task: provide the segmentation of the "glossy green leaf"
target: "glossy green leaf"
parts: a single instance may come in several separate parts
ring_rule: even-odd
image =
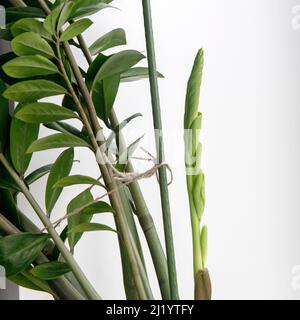
[[[9,104],[8,100],[3,97],[2,94],[5,91],[6,87],[3,81],[1,79],[0,81],[0,151],[3,150],[7,142],[7,140],[9,129],[10,120],[9,111]]]
[[[21,34],[14,38],[11,42],[11,46],[14,53],[19,56],[33,55],[38,54],[46,57],[51,58],[55,55],[51,47],[46,40],[42,38],[39,34],[32,32],[26,32]]]
[[[56,261],[52,262],[49,262],[41,264],[35,267],[31,270],[31,273],[36,277],[43,280],[51,280],[56,279],[71,271],[71,270],[67,263]]]
[[[92,185],[96,185],[101,186],[101,183],[97,180],[93,178],[88,176],[78,175],[74,175],[72,176],[68,176],[63,178],[57,182],[54,186],[54,188],[71,186],[76,185],[83,184]]]
[[[69,19],[73,9],[74,4],[75,3],[71,1],[66,3],[61,12],[60,16],[58,20],[57,26],[57,30],[60,30],[63,26]]]
[[[48,292],[51,291],[51,290],[47,282],[45,281],[43,281],[43,288],[47,288],[47,290],[42,289],[41,287],[36,284],[37,283],[41,281],[41,280],[37,278],[31,279],[34,281],[29,280],[24,274],[20,273],[9,277],[8,278],[9,280],[19,286],[29,289],[39,291],[44,291]]]
[[[43,177],[50,172],[51,168],[52,168],[53,164],[49,164],[41,167],[29,174],[25,179],[26,184],[29,185],[30,185],[38,180]]]
[[[97,56],[91,64],[88,69],[85,79],[87,85],[90,90],[91,90],[94,80],[98,72],[102,66],[109,58],[109,56],[104,55],[101,53],[97,55]]]
[[[77,0],[73,8],[71,16],[73,18],[78,18],[91,15],[96,13],[101,10],[106,8],[110,8],[113,7],[108,4],[113,1],[111,0]]]
[[[48,15],[44,22],[44,28],[52,35],[56,35],[57,33],[57,25],[58,19],[62,9],[62,5],[59,5]]]
[[[45,234],[20,233],[0,238],[0,265],[4,266],[6,271],[6,276],[11,276],[17,274],[27,268],[38,256],[43,249],[49,237]]]
[[[24,105],[19,111],[15,113],[14,117],[15,117],[25,122],[32,123],[50,123],[56,121],[64,120],[68,119],[77,118],[78,116],[72,111],[63,107],[56,105],[56,104],[40,102],[41,103],[35,103]]]
[[[115,75],[124,73],[126,71],[143,59],[145,58],[145,56],[139,52],[134,50],[126,50],[121,52],[120,52],[113,55],[104,63],[97,74],[93,85],[105,78]]]
[[[47,75],[59,73],[59,71],[55,64],[46,58],[42,56],[38,55],[32,56],[24,56],[13,59],[6,63],[2,66],[3,70],[11,77],[18,78],[27,78],[37,76]]]
[[[29,124],[15,118],[13,117],[10,130],[10,149],[11,159],[14,166],[16,170],[19,174],[23,175],[27,169],[29,165],[31,160],[32,154],[27,154],[26,152],[28,148],[38,137],[39,129],[39,125],[33,124]]]
[[[34,18],[41,18],[45,17],[45,14],[42,9],[33,7],[8,7],[10,8],[6,8],[6,22],[8,23],[13,22],[19,20],[23,18],[29,17]]]
[[[42,98],[59,95],[67,93],[67,90],[63,87],[51,81],[45,80],[31,80],[19,82],[9,87],[3,94],[4,97],[11,100],[22,102],[30,102],[38,100]]]
[[[112,213],[114,212],[112,207],[108,204],[107,203],[102,201],[97,201],[99,202],[94,202],[90,204],[87,204],[85,207],[82,211],[84,214],[91,215],[105,213]]]
[[[38,21],[37,19],[31,18],[24,18],[14,23],[11,28],[11,31],[14,37],[16,37],[21,34],[27,32],[33,32],[38,34],[42,37],[48,40],[51,40],[52,38],[51,36],[44,27],[42,22]]]
[[[116,232],[114,229],[106,225],[97,223],[82,223],[84,224],[80,224],[74,227],[69,231],[67,232],[70,234],[74,234],[87,232],[96,231],[107,231]]]
[[[83,20],[79,20],[71,24],[62,34],[60,38],[60,39],[62,42],[70,40],[75,37],[81,34],[88,28],[92,25],[93,22],[89,19],[81,19]]]
[[[97,114],[102,120],[106,120],[109,116],[113,108],[114,103],[116,99],[120,83],[120,75],[116,74],[94,83],[92,91],[92,98],[94,102],[96,109]]]
[[[64,133],[69,133],[81,138],[86,138],[86,135],[81,131],[67,123],[63,122],[54,122],[52,123],[44,124],[45,127],[52,130],[58,131]]]
[[[111,48],[122,45],[126,45],[127,41],[126,40],[125,30],[119,28],[114,30],[113,30],[104,35],[93,43],[90,47],[89,49],[91,54],[94,55]]]
[[[67,208],[67,212],[68,214],[81,207],[85,204],[93,201],[93,197],[90,191],[91,190],[85,190],[72,200],[69,204]],[[91,215],[87,215],[82,211],[75,215],[69,216],[68,219],[68,231],[72,230],[75,227],[83,223],[89,223],[92,217]],[[80,239],[82,235],[82,233],[72,233],[68,235],[68,239],[71,250],[73,250],[76,244]]]
[[[132,68],[126,71],[121,74],[121,82],[129,82],[141,80],[146,79],[149,77],[149,69],[145,67],[134,67],[136,68]],[[157,72],[156,74],[158,78],[164,78],[164,77],[161,73]]]
[[[89,144],[85,141],[71,134],[58,133],[53,135],[52,135],[38,140],[32,143],[30,147],[28,148],[27,153],[31,153],[51,149],[61,148],[76,147],[89,147]]]
[[[63,189],[61,188],[52,188],[61,178],[68,176],[72,168],[73,163],[74,159],[74,149],[67,149],[59,156],[53,165],[50,172],[47,182],[45,197],[45,202],[47,213],[50,215]]]

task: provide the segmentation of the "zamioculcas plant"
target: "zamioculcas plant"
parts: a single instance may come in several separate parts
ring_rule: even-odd
[[[201,48],[196,57],[191,75],[189,80],[187,89],[185,113],[184,119],[185,139],[185,157],[187,180],[187,186],[189,198],[191,220],[193,240],[194,277],[195,281],[195,300],[209,300],[211,297],[211,286],[209,274],[205,266],[207,254],[207,227],[201,225],[205,204],[205,177],[201,167],[201,161],[202,145],[199,141],[199,135],[202,123],[202,114],[198,112],[199,104],[200,89],[202,78],[204,56]]]
[[[103,35],[88,47],[82,35],[93,23],[89,17],[103,9],[111,7],[112,0],[11,0],[0,2],[6,8],[7,28],[0,32],[0,37],[10,42],[12,52],[0,55],[0,197],[0,264],[5,268],[7,277],[18,285],[50,293],[56,299],[97,300],[101,298],[78,264],[74,255],[78,243],[85,232],[98,231],[114,232],[119,242],[124,288],[127,299],[154,299],[147,273],[136,217],[145,237],[152,259],[162,298],[166,300],[179,299],[168,189],[167,173],[168,167],[164,158],[161,114],[157,79],[162,76],[156,69],[150,0],[142,0],[146,38],[148,67],[136,67],[138,63],[147,57],[135,50],[124,50],[108,55],[105,50],[126,44],[126,35],[123,29],[118,28]],[[137,173],[132,165],[131,158],[140,138],[127,147],[121,130],[130,122],[136,120],[141,114],[130,115],[126,120],[119,122],[113,105],[122,82],[144,79],[149,77],[152,101],[153,121],[156,132],[157,154],[155,164],[147,172]],[[204,199],[192,188],[202,189],[203,175],[191,177],[190,190],[193,194],[190,205],[201,209],[192,211],[195,257],[196,298],[208,298],[207,287],[207,274],[204,268],[204,255],[206,228],[201,232],[202,241],[198,232]],[[165,246],[161,242],[139,184],[139,180],[157,175],[159,183],[165,235]],[[73,175],[72,171],[74,160],[74,149],[84,148],[90,151],[100,171],[95,176]],[[53,163],[47,163],[32,172],[28,172],[32,154],[52,149],[64,149]],[[198,70],[195,70],[189,85],[191,95],[187,99],[187,129],[194,128],[195,101],[191,92],[197,88]],[[83,186],[81,192],[69,202],[66,208],[58,208],[57,202],[65,188],[75,185]],[[37,225],[18,207],[16,199],[22,193],[43,225]],[[45,203],[39,203],[32,192],[31,185],[45,175],[47,182],[44,189]],[[115,228],[93,222],[93,216],[102,213],[112,214],[115,221]],[[85,69],[78,65],[73,53],[73,48],[80,49],[89,66]],[[48,128],[48,135],[39,139],[40,126]],[[14,101],[16,106],[12,115],[9,111],[9,101]],[[69,119],[77,119],[78,126],[70,126]],[[57,103],[50,102],[48,97],[58,96]],[[61,217],[55,221],[53,213],[60,213]],[[104,134],[104,128],[111,130],[109,135]],[[201,254],[201,261],[197,258]]]

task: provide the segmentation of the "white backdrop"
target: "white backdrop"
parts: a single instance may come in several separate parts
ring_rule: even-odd
[[[300,263],[300,219],[299,212],[300,170],[299,166],[300,158],[299,146],[300,138],[300,89],[300,31],[292,28],[292,9],[300,0],[187,0],[152,0],[158,67],[165,77],[160,83],[163,119],[166,132],[167,160],[173,168],[176,178],[170,188],[180,295],[185,299],[191,299],[193,294],[191,235],[185,181],[183,158],[182,124],[186,83],[196,51],[203,46],[205,50],[205,68],[201,99],[201,110],[203,114],[203,165],[207,178],[207,203],[205,217],[209,230],[209,243],[208,266],[212,278],[214,299],[299,299],[300,293],[297,278],[293,274]],[[107,233],[95,233],[84,236],[77,249],[76,256],[87,275],[105,299],[124,299],[116,237]],[[108,31],[116,27],[123,27],[127,33],[129,48],[145,51],[141,4],[141,0],[116,0],[115,4],[122,11],[106,10],[93,17],[94,25],[85,35],[89,44]],[[153,152],[149,90],[147,81],[122,85],[116,106],[116,110],[121,120],[136,112],[141,112],[145,115],[127,128],[128,143],[146,131],[144,146]],[[158,189],[154,178],[141,184],[160,234],[163,235]],[[82,162],[75,165],[73,173],[97,174],[93,159],[87,151],[81,151],[75,155]],[[63,214],[62,209],[81,188],[69,188],[63,195],[57,206],[54,218]],[[32,169],[55,159],[57,152],[45,152],[33,157]],[[146,251],[150,277],[157,297],[159,292],[147,250]],[[23,299],[43,298],[48,296],[22,289],[21,294]],[[40,191],[44,180],[33,186],[33,191],[43,205],[43,195]],[[111,217],[96,217],[97,222],[112,223]],[[21,203],[25,212],[32,212],[22,198]],[[141,170],[148,164],[138,162],[137,167]],[[79,64],[84,65],[84,59],[78,54]]]

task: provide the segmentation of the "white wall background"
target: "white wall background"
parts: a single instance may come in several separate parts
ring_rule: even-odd
[[[300,4],[300,0],[189,0],[184,2],[177,0],[152,0],[158,64],[159,69],[167,78],[160,83],[164,125],[166,132],[167,159],[175,174],[175,180],[170,188],[180,295],[185,299],[192,298],[193,287],[192,274],[192,256],[188,205],[186,193],[183,157],[182,124],[186,83],[196,51],[201,47],[205,48],[205,69],[201,100],[201,109],[204,118],[202,140],[204,148],[203,165],[207,178],[207,203],[205,218],[209,228],[209,254],[208,265],[213,280],[213,299],[300,299],[300,293],[292,284],[292,268],[300,263],[300,204],[299,199],[300,182],[299,153],[300,131],[300,89],[300,30],[294,30],[291,25],[292,15],[291,10],[294,5]],[[87,275],[105,299],[124,299],[116,236],[106,233],[86,234],[77,249],[76,256]],[[90,44],[99,36],[116,27],[122,27],[127,31],[128,47],[145,51],[141,5],[140,0],[116,0],[115,4],[121,11],[107,10],[93,17],[94,26],[84,35]],[[141,82],[122,85],[116,106],[117,114],[122,119],[135,112],[143,112],[144,118],[135,121],[127,130],[131,142],[143,132],[147,133],[144,144],[150,151],[154,151],[150,119],[151,115],[148,82]],[[160,234],[163,235],[158,189],[155,178],[141,184]],[[97,174],[93,159],[87,151],[80,151],[75,156],[82,162],[75,165],[73,173]],[[71,188],[66,191],[58,204],[54,218],[62,215],[65,206],[81,189]],[[34,156],[32,168],[53,161],[58,152],[46,152]],[[21,289],[22,299],[43,298],[47,296]],[[159,292],[149,257],[147,252],[147,263],[156,296]],[[32,188],[42,204],[44,196],[41,192],[45,179]],[[112,224],[111,218],[102,216],[94,220]],[[24,210],[31,211],[25,201],[21,199]],[[79,64],[84,65],[84,59],[78,54]],[[139,169],[145,168],[147,164],[137,163]]]

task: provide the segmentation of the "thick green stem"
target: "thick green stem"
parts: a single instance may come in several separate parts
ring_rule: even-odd
[[[158,85],[157,74],[154,40],[151,13],[150,0],[142,0],[143,8],[145,31],[147,50],[149,70],[152,104],[153,119],[156,138],[157,159],[159,163],[164,163],[164,147],[162,129],[162,124],[160,102]],[[173,238],[171,216],[169,198],[167,175],[167,171],[165,166],[161,166],[159,169],[159,178],[161,201],[163,214],[164,228],[168,266],[171,297],[174,300],[179,299],[177,281],[176,265]]]
[[[64,243],[59,236],[48,218],[30,192],[24,182],[20,179],[18,175],[11,166],[2,153],[0,153],[0,160],[6,169],[17,184],[24,195],[32,207],[39,217],[41,221],[49,233],[65,260],[69,265],[76,278],[80,284],[87,295],[89,299],[96,300],[101,299],[84,274],[70,252],[66,247]]]
[[[156,272],[160,288],[162,297],[162,299],[166,300],[170,300],[170,292],[167,263],[166,259],[156,228],[154,224],[153,219],[149,211],[141,190],[138,182],[135,181],[128,185],[136,208],[136,214],[138,218],[146,239],[151,255]],[[120,131],[118,134],[119,138],[119,142],[118,144],[121,154],[126,148],[126,144],[123,135]],[[113,110],[110,116],[110,120],[113,127],[117,127],[119,124],[115,111]],[[126,167],[126,172],[134,172],[134,169],[132,165],[131,161],[129,161]]]

